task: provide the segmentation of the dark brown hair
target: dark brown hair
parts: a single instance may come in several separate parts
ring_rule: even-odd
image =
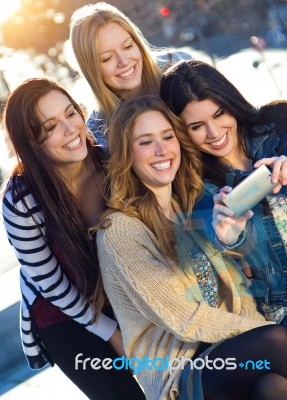
[[[248,138],[261,135],[266,133],[266,129],[254,129],[257,127],[273,123],[276,125],[276,129],[280,132],[287,129],[287,101],[275,101],[258,108],[249,103],[233,84],[222,74],[215,68],[207,63],[196,60],[188,60],[179,62],[164,72],[161,82],[160,91],[161,97],[173,112],[178,116],[182,113],[187,104],[193,101],[211,100],[220,107],[222,107],[237,120],[237,126],[238,140],[243,152],[248,158],[253,159],[248,153],[247,144]],[[225,175],[231,167],[218,157],[202,152],[204,171],[204,176],[221,186],[226,185],[226,179]]]
[[[42,127],[36,111],[39,99],[52,91],[58,91],[64,94],[70,101],[75,109],[84,120],[84,116],[80,107],[60,84],[51,79],[45,78],[33,78],[25,81],[10,94],[3,114],[3,123],[18,162],[12,174],[10,182],[6,190],[11,190],[14,199],[29,190],[43,215],[43,220],[46,226],[46,234],[42,234],[45,241],[52,247],[56,240],[61,252],[65,257],[71,269],[75,284],[88,299],[94,291],[95,287],[99,284],[99,292],[102,290],[95,243],[90,239],[86,228],[83,222],[81,214],[74,197],[68,188],[63,177],[42,150],[40,136]],[[100,153],[87,138],[87,145],[91,163],[94,163],[98,171],[101,170]],[[98,311],[102,307],[99,303]],[[100,292],[99,298],[103,296]]]

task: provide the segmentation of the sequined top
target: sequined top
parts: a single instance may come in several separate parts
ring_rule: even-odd
[[[192,265],[193,271],[197,279],[197,282],[201,290],[203,298],[209,305],[214,307],[218,307],[219,303],[218,288],[218,277],[216,272],[212,266],[211,266],[210,262],[206,256],[198,246],[194,244],[194,245],[188,254],[192,259]]]

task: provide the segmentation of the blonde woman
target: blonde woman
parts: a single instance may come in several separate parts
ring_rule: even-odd
[[[119,104],[132,96],[142,93],[158,93],[161,74],[163,69],[182,59],[190,59],[191,55],[178,51],[158,51],[151,47],[138,28],[128,17],[115,7],[105,2],[100,2],[95,4],[86,5],[75,11],[71,18],[70,31],[70,39],[74,53],[82,73],[88,82],[93,92],[98,105],[97,109],[92,113],[87,123],[89,128],[97,139],[98,144],[107,149],[107,143],[106,130],[108,122]]]
[[[97,232],[98,253],[105,289],[121,327],[126,355],[133,362],[132,366],[149,400],[163,399],[196,400],[206,399],[261,400],[287,398],[287,378],[286,350],[287,328],[269,323],[257,312],[254,300],[246,288],[246,279],[237,269],[234,263],[215,249],[192,223],[189,217],[196,199],[202,188],[202,182],[198,175],[201,169],[198,154],[186,134],[184,127],[161,100],[154,96],[144,96],[124,102],[116,112],[111,122],[109,135],[111,155],[108,170],[109,209],[103,216],[102,229]],[[240,368],[239,364],[250,359],[268,361],[262,369]],[[236,364],[233,368],[226,368],[231,357]],[[202,368],[190,368],[193,361]]]

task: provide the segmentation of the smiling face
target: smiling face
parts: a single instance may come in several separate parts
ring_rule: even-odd
[[[204,100],[202,101],[194,101],[187,104],[180,116],[186,126],[187,126],[189,135],[193,143],[203,152],[211,154],[218,157],[223,157],[227,159],[231,162],[237,152],[239,147],[237,137],[237,122],[235,118],[227,112],[224,108],[219,106],[211,100]]]
[[[117,23],[112,22],[98,29],[97,35],[99,56],[102,76],[104,82],[112,91],[124,96],[126,92],[137,89],[141,85],[143,62],[141,53],[139,48],[129,33]]]
[[[86,133],[85,123],[80,115],[75,109],[68,98],[61,92],[56,90],[52,90],[47,94],[40,98],[37,105],[36,112],[42,126],[40,138],[45,139],[41,145],[44,152],[55,164],[56,168],[63,168],[67,167],[71,164],[81,161],[86,158],[87,154]]]
[[[133,136],[133,162],[132,167],[134,172],[143,183],[147,187],[157,195],[164,190],[168,189],[171,194],[171,184],[173,181],[180,164],[180,146],[178,140],[175,135],[174,129],[170,123],[161,112],[151,110],[139,115],[135,120]]]

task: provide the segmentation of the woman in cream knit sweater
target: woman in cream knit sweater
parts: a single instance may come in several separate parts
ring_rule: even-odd
[[[101,229],[97,232],[98,253],[105,289],[120,325],[127,359],[123,357],[116,368],[131,367],[149,400],[169,399],[219,399],[245,400],[250,399],[278,399],[287,398],[287,329],[267,322],[256,310],[255,304],[247,289],[245,279],[227,256],[221,254],[201,235],[200,226],[204,221],[191,222],[190,215],[195,201],[202,188],[200,163],[197,153],[187,139],[180,122],[156,96],[144,96],[122,104],[115,114],[109,131],[111,156],[108,171],[109,210],[103,216]],[[245,223],[247,219],[242,218],[235,223]],[[261,359],[258,369],[254,363]]]

